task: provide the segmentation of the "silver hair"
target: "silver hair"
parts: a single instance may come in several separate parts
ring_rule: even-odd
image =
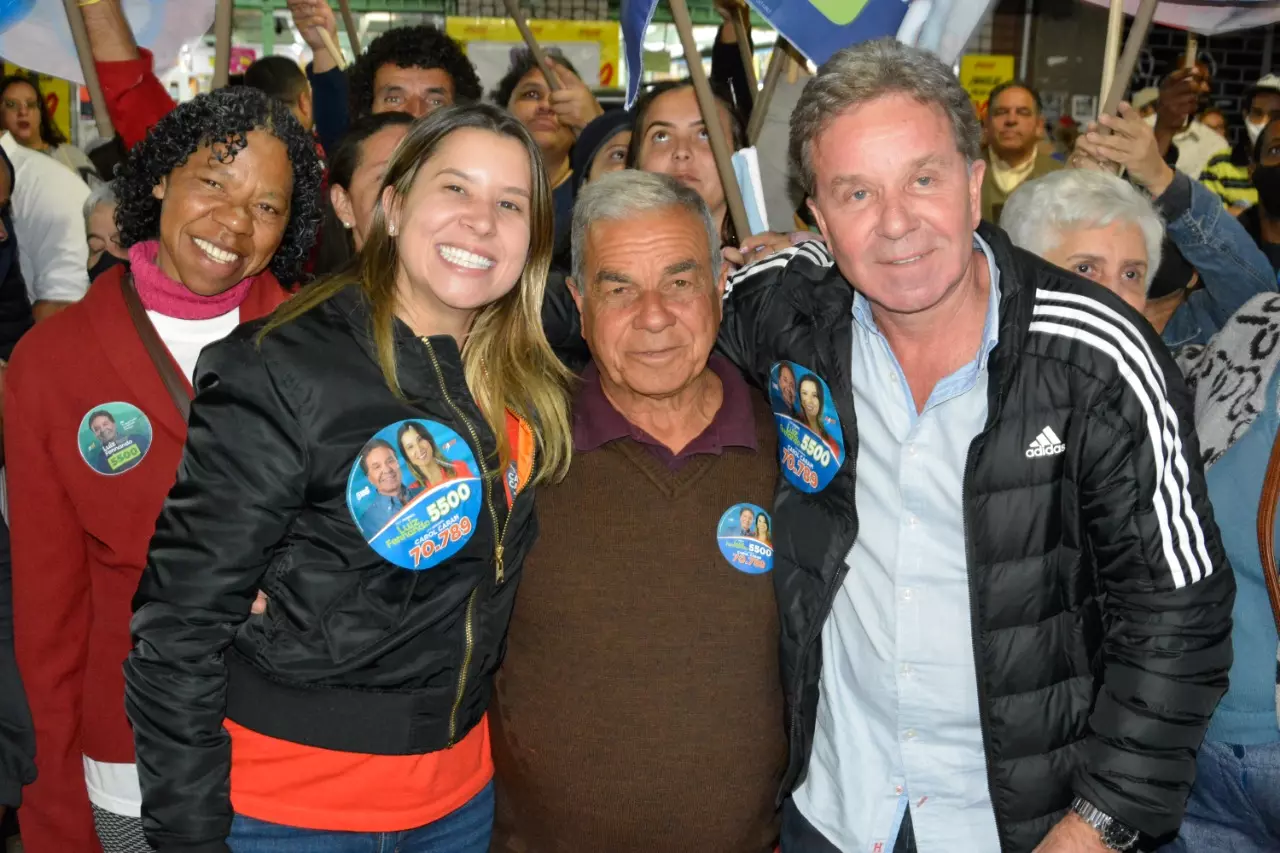
[[[714,280],[719,276],[721,257],[719,234],[707,205],[698,193],[667,175],[628,169],[605,174],[583,186],[579,191],[575,201],[572,224],[572,274],[574,283],[580,294],[585,294],[585,251],[589,230],[594,223],[604,220],[622,220],[637,215],[673,208],[684,209],[696,215],[705,227],[710,253],[710,268]]]
[[[87,231],[89,220],[95,210],[99,205],[106,204],[116,205],[118,201],[112,182],[104,182],[95,187],[85,201],[82,209]]]
[[[970,98],[950,68],[931,52],[902,44],[893,38],[882,38],[843,49],[834,54],[807,83],[791,117],[789,151],[792,170],[806,194],[812,196],[815,188],[812,160],[812,147],[817,138],[836,117],[864,104],[891,95],[905,95],[922,104],[936,107],[944,113],[951,124],[957,148],[970,165],[980,157],[981,129]]]
[[[1165,228],[1163,220],[1151,201],[1129,183],[1112,174],[1093,170],[1073,168],[1060,170],[1023,184],[1009,197],[1001,213],[1000,225],[1009,235],[1014,244],[1042,257],[1058,245],[1064,232],[1104,227],[1116,222],[1132,224],[1141,230],[1147,252],[1146,289],[1150,288],[1160,264],[1162,244]]]

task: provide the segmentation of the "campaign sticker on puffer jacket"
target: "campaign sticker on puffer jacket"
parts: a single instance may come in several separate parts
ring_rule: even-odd
[[[78,448],[83,459],[95,472],[110,476],[121,474],[137,466],[148,453],[153,437],[152,427],[146,415],[136,406],[123,402],[109,402],[93,407],[82,419],[78,433]]]
[[[733,568],[748,574],[761,574],[771,570],[773,553],[770,515],[760,507],[746,502],[733,506],[722,515],[717,528],[717,537],[720,550]]]
[[[831,482],[844,460],[844,449],[842,429],[829,388],[823,379],[808,369],[789,361],[773,364],[770,374],[769,396],[779,433],[779,458],[783,475],[788,482],[802,491],[813,493],[822,490]]]
[[[396,422],[377,432],[364,446],[352,467],[347,486],[347,503],[353,519],[372,548],[387,561],[407,569],[424,570],[440,564],[461,550],[473,534],[483,499],[483,489],[474,455],[465,441],[452,429],[434,421],[413,419]]]

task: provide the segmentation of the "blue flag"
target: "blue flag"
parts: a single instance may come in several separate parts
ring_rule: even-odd
[[[882,37],[896,35],[907,11],[908,3],[903,0],[749,0],[751,6],[808,59],[817,64],[823,63],[836,51],[852,45]]]
[[[820,65],[839,49],[868,40],[897,34],[907,12],[908,0],[749,0],[751,6],[810,60]],[[619,15],[628,72],[627,107],[631,106],[637,97],[643,74],[643,44],[645,32],[651,21],[657,4],[655,0],[621,0]]]
[[[643,49],[644,37],[657,5],[657,0],[620,0],[619,21],[624,43],[627,81],[626,108],[630,108],[637,98],[644,71],[643,58]]]

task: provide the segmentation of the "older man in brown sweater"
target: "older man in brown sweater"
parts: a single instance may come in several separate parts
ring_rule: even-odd
[[[605,176],[581,190],[573,222],[574,294],[593,361],[583,375],[574,410],[575,461],[565,482],[538,492],[540,538],[525,562],[505,659],[490,711],[498,800],[493,851],[519,853],[772,853],[778,838],[777,791],[787,755],[778,669],[778,620],[771,578],[772,532],[767,513],[777,474],[777,443],[771,407],[728,363],[710,354],[720,323],[719,245],[711,217],[697,193],[665,176],[629,171]]]

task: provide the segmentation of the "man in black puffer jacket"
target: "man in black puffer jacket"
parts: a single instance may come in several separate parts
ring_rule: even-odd
[[[1133,848],[1140,837],[1170,836],[1179,825],[1208,718],[1226,686],[1234,583],[1208,503],[1187,390],[1159,338],[1143,319],[1107,291],[1012,247],[1002,231],[978,222],[983,174],[976,121],[964,90],[936,57],[890,40],[864,44],[837,53],[810,82],[792,118],[792,158],[827,243],[795,246],[738,272],[729,281],[720,347],[775,400],[783,478],[775,501],[774,576],[782,623],[782,663],[792,755],[784,783],[783,853],[874,851],[1053,853]],[[794,406],[784,402],[778,380],[785,364],[797,386]]]

